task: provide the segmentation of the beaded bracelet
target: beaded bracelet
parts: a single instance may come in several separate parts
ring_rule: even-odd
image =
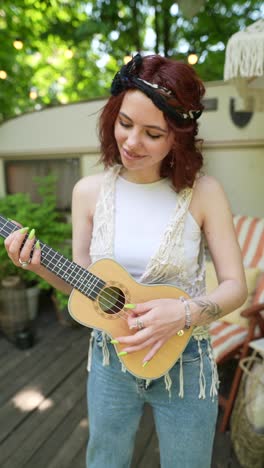
[[[191,312],[189,303],[186,299],[186,298],[181,296],[180,299],[183,304],[184,304],[185,314],[185,324],[184,328],[187,329],[189,329],[191,326]]]

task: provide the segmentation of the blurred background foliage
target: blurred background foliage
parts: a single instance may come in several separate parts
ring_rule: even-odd
[[[114,74],[123,63],[124,57],[139,51],[146,54],[154,52],[186,62],[191,51],[198,55],[198,63],[194,65],[201,77],[206,81],[223,79],[225,45],[232,34],[262,17],[264,12],[263,2],[256,0],[246,1],[180,0],[176,3],[171,0],[94,0],[90,1],[74,0],[0,0],[0,122],[6,119],[30,110],[39,110],[45,107],[74,102],[108,95],[110,83]]]

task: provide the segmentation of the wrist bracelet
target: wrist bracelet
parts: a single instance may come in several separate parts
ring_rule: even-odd
[[[185,297],[180,297],[181,302],[184,304],[185,314],[185,324],[184,328],[187,329],[189,329],[191,326],[191,312],[189,303],[186,299]]]

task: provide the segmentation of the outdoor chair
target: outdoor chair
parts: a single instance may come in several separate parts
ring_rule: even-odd
[[[242,374],[242,370],[239,365],[239,360],[247,356],[251,351],[249,344],[253,339],[259,338],[264,336],[264,219],[236,215],[234,218],[234,223],[237,236],[242,252],[249,295],[244,305],[222,319],[211,324],[210,329],[213,349],[217,364],[220,365],[233,358],[238,359],[227,398],[221,392],[220,386],[219,404],[223,411],[223,415],[219,431],[224,432],[228,427],[229,421],[234,403],[238,390]],[[217,279],[212,263],[208,261],[206,275],[208,293],[217,286]]]

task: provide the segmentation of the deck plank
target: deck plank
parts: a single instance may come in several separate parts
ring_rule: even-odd
[[[57,359],[63,359],[63,353],[66,352],[69,347],[74,346],[75,341],[77,343],[80,336],[80,331],[74,333],[74,332],[67,329],[64,331],[59,328],[55,333],[50,336],[37,347],[39,348],[33,347],[26,353],[22,351],[24,359],[20,363],[20,364],[16,369],[12,369],[3,381],[1,387],[0,404],[2,404],[12,395],[13,395],[26,385],[30,381],[32,381],[39,376],[46,373],[46,369],[50,367]],[[88,334],[84,344],[87,348]],[[46,352],[48,348],[51,352]]]
[[[49,438],[46,439],[38,450],[34,452],[33,456],[27,461],[26,468],[46,468],[51,465],[58,455],[61,461],[61,455],[64,455],[64,459],[61,465],[57,465],[57,467],[62,466],[67,463],[67,452],[66,448],[69,438],[85,415],[85,399],[83,396],[67,414],[67,417],[62,420],[56,427],[51,434]],[[78,447],[78,442],[76,438],[75,442]],[[87,439],[87,429],[86,432],[86,441]]]
[[[37,348],[35,346],[27,350],[19,350],[12,346],[11,350],[7,357],[5,357],[5,362],[0,363],[0,376],[1,380],[4,379],[3,384],[1,387],[0,403],[2,403],[4,399],[4,389],[7,388],[8,390],[7,394],[14,391],[12,383],[18,384],[18,379],[20,380],[23,386],[23,379],[30,378],[30,372],[34,372],[34,366],[47,355],[47,346],[51,345],[55,348],[58,343],[59,335],[62,335],[62,344],[64,343],[65,338],[60,326],[54,326],[50,331],[44,342],[44,340],[40,342]]]
[[[1,348],[0,362],[2,365],[2,361],[5,361],[7,355],[8,355],[14,351],[15,351],[15,348],[11,347],[13,348],[10,347],[10,343],[6,338],[4,334],[0,330],[0,350]]]
[[[80,403],[80,408],[79,417],[76,421],[77,423],[74,428],[69,435],[69,437],[65,437],[64,433],[64,444],[59,447],[52,460],[46,466],[46,468],[56,468],[60,467],[67,468],[71,468],[74,466],[73,461],[75,457],[79,452],[83,446],[87,444],[88,424],[87,418],[83,416],[85,412],[85,396]],[[67,426],[68,424],[68,418],[67,420]]]
[[[40,366],[37,367],[41,370],[37,375],[35,372],[30,382],[24,380],[24,375],[20,376],[24,383],[23,389],[21,389],[21,381],[19,387],[15,387],[17,393],[19,388],[21,392],[14,394],[14,397],[5,402],[0,411],[0,419],[6,421],[5,425],[1,425],[0,430],[0,441],[2,441],[18,426],[28,417],[28,412],[24,411],[18,411],[15,401],[20,400],[25,394],[31,395],[32,391],[35,392],[34,401],[29,402],[31,411],[35,410],[41,403],[44,399],[45,395],[49,395],[56,386],[63,382],[67,376],[71,374],[76,367],[84,358],[82,352],[87,344],[87,336],[83,336],[82,339],[76,339],[76,342],[72,342],[71,346],[61,347],[61,354],[59,354],[56,360],[53,360],[54,356],[54,349],[51,353],[47,353],[48,359],[44,363],[40,361]]]
[[[83,381],[84,365],[82,364],[65,380],[63,384],[56,388],[54,392],[44,399],[35,412],[34,412],[18,427],[14,433],[9,436],[1,446],[0,459],[0,466],[3,466],[3,462],[6,461],[5,468],[23,467],[31,457],[35,451],[39,449],[45,440],[49,438],[54,430],[67,415],[71,410],[79,399],[84,396],[85,388]],[[16,446],[16,450],[14,453],[14,446]]]
[[[132,461],[131,468],[146,468],[146,459],[148,460],[149,466],[155,468],[160,466],[159,461],[159,451],[157,438],[156,433],[154,427],[154,421],[152,411],[150,405],[145,405],[143,415],[141,419],[135,442],[135,447]]]
[[[71,468],[73,467],[76,468],[85,468],[86,450],[86,445],[88,444],[85,444],[79,451],[75,456],[72,462]]]
[[[138,464],[134,467],[137,468],[158,468],[160,467],[160,463],[159,450],[157,436],[153,426],[151,433],[151,435],[140,460]]]

